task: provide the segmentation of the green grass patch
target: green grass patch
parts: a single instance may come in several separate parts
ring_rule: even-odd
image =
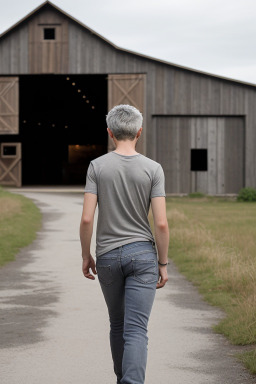
[[[7,262],[15,260],[15,256],[20,249],[30,244],[36,237],[36,232],[41,228],[41,214],[39,208],[29,199],[21,195],[11,193],[0,187],[0,266],[3,266]]]
[[[251,373],[255,375],[256,373],[256,348],[255,350],[246,352],[242,354],[238,354],[236,355],[239,360],[242,361],[245,366]]]
[[[225,335],[234,345],[256,345],[256,215],[256,204],[247,204],[238,202],[232,198],[198,196],[188,197],[179,198],[166,197],[167,215],[170,231],[169,257],[175,262],[181,272],[197,287],[199,291],[209,303],[220,308],[226,313],[226,317],[215,326],[215,331]],[[247,367],[255,373],[256,355],[252,353],[246,354]]]

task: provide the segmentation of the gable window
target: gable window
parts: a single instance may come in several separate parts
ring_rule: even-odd
[[[55,28],[44,28],[44,40],[55,40]]]
[[[208,170],[207,157],[207,149],[191,149],[191,171],[206,171]]]

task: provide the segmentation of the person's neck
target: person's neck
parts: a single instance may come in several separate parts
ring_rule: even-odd
[[[130,141],[126,140],[128,141],[119,141],[115,142],[116,146],[116,147],[114,151],[115,152],[119,154],[126,155],[133,155],[138,154],[135,149],[135,142]]]

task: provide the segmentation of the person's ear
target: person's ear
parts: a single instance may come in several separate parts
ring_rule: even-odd
[[[111,138],[113,138],[113,133],[112,132],[108,127],[107,129],[108,133]]]
[[[142,132],[143,127],[141,127],[138,131],[136,137],[137,138],[139,138]]]

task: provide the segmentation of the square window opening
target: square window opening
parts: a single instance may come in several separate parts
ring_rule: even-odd
[[[44,28],[44,40],[55,40],[55,28]]]
[[[207,149],[191,149],[191,171],[206,171],[208,170],[207,153]]]
[[[16,157],[16,146],[14,145],[6,145],[2,144],[2,151],[1,156],[4,157]]]

